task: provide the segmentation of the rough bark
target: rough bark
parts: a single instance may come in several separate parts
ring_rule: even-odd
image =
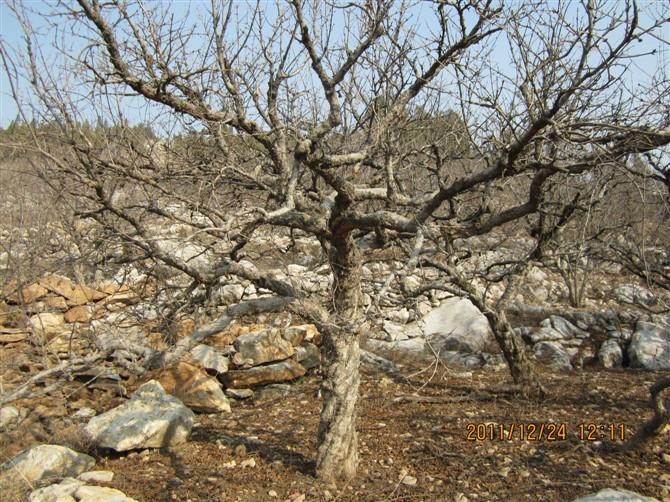
[[[338,481],[351,479],[355,476],[358,464],[358,438],[356,430],[357,407],[360,379],[359,368],[360,358],[359,329],[356,321],[359,315],[361,294],[360,281],[360,264],[353,237],[349,234],[332,241],[330,261],[334,276],[334,318],[336,325],[324,333],[322,349],[324,380],[322,387],[323,405],[318,433],[318,449],[316,467],[317,476],[324,481],[334,483]]]
[[[502,350],[506,361],[510,369],[514,383],[519,386],[520,393],[526,397],[539,398],[544,398],[546,393],[534,370],[533,365],[529,358],[523,341],[520,337],[513,329],[503,311],[497,312],[488,309],[483,312],[488,319],[497,342]]]

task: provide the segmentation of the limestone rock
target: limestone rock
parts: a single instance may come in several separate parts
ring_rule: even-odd
[[[533,350],[536,357],[555,369],[572,369],[571,359],[571,355],[569,351],[559,343],[555,341],[543,341],[534,345]]]
[[[81,473],[90,469],[95,463],[95,459],[89,455],[83,454],[60,445],[37,445],[23,451],[11,460],[0,466],[0,487],[11,481],[27,482],[32,484],[49,479],[59,479],[76,476]]]
[[[76,285],[67,277],[56,275],[51,275],[45,277],[39,281],[39,285],[65,298],[68,304],[74,306],[79,305],[83,305],[90,302],[100,300],[106,297],[106,294],[91,288],[85,285]]]
[[[371,352],[379,355],[395,363],[413,365],[423,365],[434,361],[434,356],[429,351],[426,346],[426,341],[422,338],[412,338],[407,340],[402,340],[393,342],[369,339],[365,343],[365,348]]]
[[[95,312],[95,307],[86,305],[80,305],[82,306],[77,306],[67,311],[64,315],[64,320],[69,323],[79,322],[83,323],[87,322],[91,320]]]
[[[296,347],[296,359],[307,370],[314,368],[319,367],[321,363],[321,356],[319,348],[314,344],[306,342],[303,345]]]
[[[606,488],[595,493],[584,496],[574,500],[573,502],[658,502],[658,500],[654,498],[644,496],[628,490]]]
[[[274,364],[259,366],[244,370],[232,370],[224,374],[219,377],[227,387],[231,387],[240,388],[292,380],[305,374],[306,370],[302,365],[291,359]]]
[[[101,471],[88,471],[83,473],[79,475],[77,479],[86,483],[111,483],[114,477],[114,473],[111,471]]]
[[[194,413],[178,399],[166,393],[159,383],[152,380],[137,389],[129,401],[90,420],[84,430],[95,444],[101,447],[122,451],[141,448],[158,448],[180,444],[186,441],[194,424]]]
[[[254,396],[254,392],[252,389],[244,388],[239,389],[233,388],[229,388],[225,390],[225,394],[229,397],[241,400],[250,398]]]
[[[192,410],[209,413],[224,412],[231,412],[230,405],[219,383],[215,378],[210,376],[203,370],[197,366],[182,361],[172,366],[161,370],[155,378],[166,392],[176,397]]]
[[[613,294],[616,300],[620,302],[636,305],[652,306],[657,303],[657,299],[651,291],[636,285],[631,284],[620,286],[614,289]]]
[[[20,292],[16,291],[12,294],[8,296],[8,300],[9,300],[15,303],[24,304],[22,303],[28,304],[40,299],[44,296],[48,294],[48,290],[37,283],[33,283],[29,285],[22,288]]]
[[[467,299],[455,297],[443,301],[439,307],[428,314],[424,319],[424,330],[427,339],[437,351],[447,350],[467,353],[498,352],[487,318]]]
[[[136,500],[129,497],[119,490],[107,487],[93,486],[84,485],[77,489],[74,494],[75,499],[80,502],[137,502]]]
[[[86,485],[82,480],[68,478],[59,483],[32,492],[29,498],[29,502],[69,502],[73,501],[82,502],[138,502],[120,491],[112,488]]]
[[[229,284],[222,287],[220,291],[221,302],[222,301],[224,305],[231,305],[236,303],[240,301],[244,295],[245,289],[242,285],[238,284]]]
[[[74,492],[85,483],[79,480],[68,477],[59,483],[55,484],[33,491],[28,498],[29,502],[73,502],[77,500],[73,496]]]
[[[628,349],[628,353],[631,366],[652,370],[670,369],[670,328],[663,327],[649,322],[641,321],[637,324]]]
[[[237,353],[235,357],[244,361],[251,360],[253,366],[269,362],[282,360],[292,356],[295,351],[293,345],[282,337],[279,330],[275,328],[271,328],[255,333],[251,333],[238,337],[233,344]]]
[[[291,326],[283,330],[282,335],[285,339],[289,341],[295,348],[304,342],[311,342],[319,346],[320,342],[320,334],[315,325],[311,324],[306,324],[304,325]]]
[[[190,352],[192,358],[199,364],[207,370],[214,372],[218,374],[227,372],[229,368],[229,359],[221,353],[212,347],[202,344],[198,344]]]
[[[31,316],[29,321],[31,326],[35,331],[37,333],[48,337],[62,332],[65,328],[64,323],[64,317],[62,314],[48,313],[42,313]]]
[[[623,360],[623,352],[617,340],[609,339],[602,344],[598,354],[598,361],[603,368],[608,368],[621,367]]]
[[[9,431],[16,427],[19,423],[21,419],[21,414],[19,410],[14,406],[7,406],[0,408],[0,432]]]
[[[66,311],[69,307],[66,301],[62,296],[54,295],[48,295],[43,298],[44,305],[50,309],[54,309],[62,311]]]

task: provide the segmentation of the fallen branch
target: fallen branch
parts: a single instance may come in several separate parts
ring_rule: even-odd
[[[0,406],[19,399],[27,397],[34,397],[32,387],[45,381],[50,378],[72,375],[76,372],[90,368],[95,364],[110,357],[113,351],[109,351],[98,353],[82,358],[68,361],[67,363],[60,363],[58,366],[44,370],[33,376],[14,390],[6,394],[0,395]],[[44,392],[45,393],[54,389],[68,379],[63,379],[47,387]]]
[[[399,396],[393,399],[394,403],[406,402],[425,403],[456,403],[468,401],[485,401],[493,399],[493,395],[486,393],[476,394],[465,396],[421,396],[409,395]]]

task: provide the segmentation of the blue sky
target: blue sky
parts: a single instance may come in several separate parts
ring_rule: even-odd
[[[639,79],[643,81],[660,66],[667,67],[670,63],[670,51],[667,44],[662,43],[650,36],[638,46],[643,53],[656,48],[657,53],[638,60],[634,63],[634,70],[630,75],[630,79]],[[15,48],[22,46],[22,35],[20,27],[9,10],[4,0],[0,0],[0,40],[3,45]],[[17,108],[11,96],[8,79],[4,69],[0,69],[0,127],[5,127],[17,117]],[[204,5],[197,2],[180,1],[171,3],[171,8],[177,16],[186,12],[189,7]],[[147,111],[142,109],[142,104],[139,108],[126,111],[132,120],[139,120],[147,116]],[[658,7],[664,4],[667,5],[666,0],[649,0],[645,2],[639,2],[644,7]],[[661,39],[670,40],[670,27],[666,26],[665,33],[659,34]],[[37,0],[26,0],[25,3],[36,7],[45,4]],[[497,48],[494,53],[501,58],[505,57],[504,51]],[[668,12],[670,16],[670,7],[667,7]],[[641,20],[644,24],[644,15]]]

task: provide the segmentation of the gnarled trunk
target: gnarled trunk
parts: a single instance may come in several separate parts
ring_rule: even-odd
[[[357,320],[361,310],[360,263],[352,236],[348,234],[333,241],[330,256],[330,262],[334,277],[334,307],[333,318],[338,326],[325,330],[322,348],[324,379],[322,386],[322,396],[324,400],[318,432],[318,447],[316,468],[317,476],[327,482],[350,479],[355,476],[358,463],[358,439],[356,429],[357,407],[360,380],[359,367],[360,357],[359,332]]]
[[[525,397],[543,398],[546,393],[534,370],[533,365],[529,358],[523,341],[519,335],[515,332],[503,312],[495,312],[489,310],[484,312],[488,319],[497,342],[503,352],[505,359],[508,364],[514,382],[518,385],[521,392]]]

